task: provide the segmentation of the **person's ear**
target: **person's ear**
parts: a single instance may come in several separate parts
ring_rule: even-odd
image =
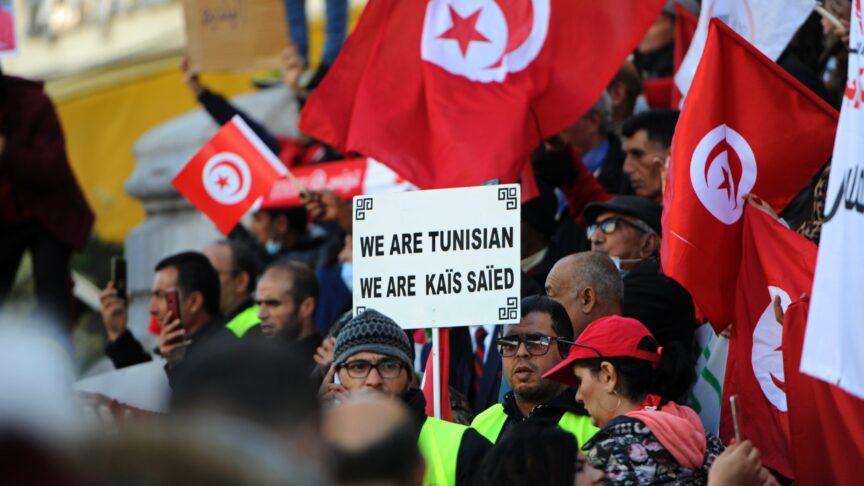
[[[653,233],[649,233],[643,236],[640,248],[640,258],[647,258],[652,256],[656,254],[659,248],[660,244],[660,238],[657,234]]]
[[[589,287],[584,287],[581,291],[578,298],[578,302],[581,310],[584,314],[590,314],[597,307],[597,302],[596,293],[593,288]]]
[[[204,301],[203,294],[199,291],[194,291],[187,297],[186,302],[187,312],[193,314],[198,313],[203,307]]]
[[[613,365],[607,361],[603,361],[600,366],[600,370],[598,377],[601,385],[607,393],[612,393],[615,391],[617,384],[617,373]]]
[[[302,319],[311,318],[315,312],[316,304],[316,299],[313,297],[308,297],[303,300],[299,307],[299,315]]]

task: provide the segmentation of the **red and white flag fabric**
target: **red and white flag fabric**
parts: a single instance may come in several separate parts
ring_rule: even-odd
[[[516,182],[533,149],[580,117],[596,100],[619,67],[660,12],[665,0],[610,0],[598,1],[550,0],[376,0],[368,3],[354,33],[348,38],[341,54],[319,87],[310,96],[301,115],[300,130],[345,152],[355,151],[377,159],[422,189],[477,185],[496,179],[503,183]],[[599,56],[597,46],[604,46]]]
[[[671,159],[664,199],[661,259],[665,273],[679,282],[691,293],[696,304],[718,332],[733,322],[736,281],[740,267],[743,195],[755,193],[779,212],[808,182],[830,157],[837,117],[837,112],[722,22],[713,19],[702,61],[694,79],[693,88],[677,124],[671,148]]]
[[[802,371],[839,387],[860,398],[864,398],[864,308],[861,303],[864,298],[864,211],[864,14],[861,0],[855,0],[850,25],[850,43],[848,65],[848,76],[826,194],[825,207],[813,293],[810,305],[810,322],[819,322],[819,326],[808,326],[801,365]]]
[[[676,69],[675,82],[683,96],[687,95],[704,51],[711,21],[716,18],[723,22],[745,38],[764,54],[773,60],[778,59],[796,32],[816,7],[816,0],[702,0],[698,26],[692,42],[680,66]]]
[[[223,234],[227,235],[253,206],[260,203],[272,184],[287,173],[286,168],[239,116],[235,116],[230,122],[222,126],[215,136],[202,147],[173,179],[171,183],[182,195],[207,216]]]
[[[676,13],[675,31],[673,61],[673,71],[677,73],[693,40],[698,24],[699,19],[696,15],[679,3],[674,5]],[[683,97],[682,93],[676,84],[673,83],[671,98],[671,107],[676,108],[680,108]]]
[[[15,2],[0,2],[0,58],[5,57],[10,57],[16,55],[18,49],[15,22],[16,24],[15,6]]]
[[[323,163],[293,168],[292,173],[301,186],[309,190],[319,190],[328,189],[333,191],[346,201],[358,195],[416,190],[416,186],[405,180],[386,166],[372,159],[358,158],[341,161]],[[275,181],[260,207],[269,208],[296,207],[302,204],[300,193],[296,184],[286,178]]]
[[[809,304],[806,299],[792,303],[786,311],[783,327],[783,349],[789,411],[790,445],[794,467],[795,484],[805,486],[855,484],[860,481],[861,467],[864,462],[864,426],[861,419],[864,414],[864,401],[835,386],[809,376],[799,371],[806,330]],[[813,327],[818,329],[826,323],[815,319]]]
[[[729,397],[738,394],[742,401],[741,433],[743,438],[750,439],[761,452],[763,463],[786,477],[793,477],[789,439],[787,388],[784,371],[782,339],[783,327],[775,318],[773,302],[778,295],[784,309],[801,295],[810,291],[816,256],[816,246],[804,237],[790,230],[767,214],[747,204],[744,210],[741,265],[738,280],[735,313],[723,390],[723,405],[721,409],[720,438],[727,443],[735,436],[729,406]]]
[[[441,375],[439,400],[440,406],[440,418],[449,421],[453,421],[453,415],[449,392],[450,358],[450,336],[448,328],[441,328],[432,330],[439,333],[439,345],[440,355],[439,362]],[[423,393],[426,401],[426,416],[435,417],[434,382],[434,378],[436,369],[433,351],[428,355],[421,387]]]

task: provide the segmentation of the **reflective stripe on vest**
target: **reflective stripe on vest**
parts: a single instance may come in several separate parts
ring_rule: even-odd
[[[233,318],[226,326],[230,330],[239,338],[242,338],[247,331],[261,322],[258,316],[259,307],[256,303],[243,311]]]
[[[423,486],[456,486],[456,472],[458,453],[461,445],[462,437],[468,427],[462,425],[444,421],[428,416],[419,434],[418,445],[426,464],[426,469]]]
[[[476,431],[488,439],[491,443],[496,443],[500,435],[504,425],[508,417],[501,403],[492,406],[488,409],[477,415],[471,425]],[[557,424],[559,428],[568,432],[575,436],[580,447],[588,441],[599,429],[591,424],[591,420],[589,416],[578,415],[571,412],[565,412]]]

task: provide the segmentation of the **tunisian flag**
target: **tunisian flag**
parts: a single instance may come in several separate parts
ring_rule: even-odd
[[[245,213],[263,198],[275,181],[288,173],[284,166],[239,116],[235,116],[230,122],[224,125],[211,140],[200,149],[170,183],[198,209],[208,216],[220,231],[226,235],[235,227]]]
[[[799,372],[805,333],[809,304],[807,300],[792,303],[785,313],[783,329],[783,349],[789,409],[790,445],[794,467],[795,483],[804,486],[817,486],[831,484],[853,484],[861,479],[861,466],[864,462],[864,426],[861,419],[864,414],[864,401],[837,387]],[[822,322],[814,321],[814,327],[821,327]]]
[[[738,279],[735,315],[723,390],[724,399],[721,409],[720,436],[724,443],[735,437],[729,407],[729,396],[740,395],[742,406],[742,437],[751,440],[761,453],[764,464],[787,477],[793,477],[789,443],[788,411],[782,341],[783,327],[776,320],[772,302],[778,295],[783,309],[803,293],[810,291],[816,259],[816,246],[802,236],[788,229],[765,213],[747,204],[744,211],[741,268]]]
[[[706,47],[674,135],[664,202],[661,259],[665,274],[683,284],[718,333],[732,322],[736,279],[740,268],[743,196],[749,193],[757,194],[779,213],[829,159],[837,121],[837,112],[724,24],[715,19],[711,24]]]
[[[422,189],[476,185],[498,178],[503,184],[516,181],[531,151],[544,139],[560,131],[586,112],[663,8],[664,0],[618,0],[590,1],[556,0],[375,0],[368,3],[357,26],[325,79],[310,97],[301,115],[300,130],[345,152],[355,151],[379,160]]]
[[[439,364],[441,376],[440,385],[440,418],[449,421],[453,421],[453,415],[449,392],[450,336],[448,328],[439,328],[439,347],[440,353]],[[436,369],[433,349],[428,355],[423,379],[421,386],[426,402],[426,416],[435,417],[434,380]]]

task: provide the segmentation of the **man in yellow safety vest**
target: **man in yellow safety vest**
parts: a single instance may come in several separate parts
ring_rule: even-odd
[[[325,404],[335,405],[345,400],[350,393],[366,390],[378,391],[393,397],[401,397],[414,419],[419,449],[425,461],[424,485],[457,486],[474,484],[473,475],[484,455],[491,447],[491,443],[469,427],[425,416],[426,401],[420,389],[412,387],[414,379],[414,348],[406,333],[390,318],[373,310],[368,309],[355,317],[344,326],[336,338],[333,366],[324,381],[321,391]]]
[[[546,296],[532,296],[522,300],[520,324],[507,327],[496,344],[502,358],[504,375],[513,390],[505,395],[504,403],[495,404],[477,416],[470,426],[495,444],[507,430],[515,424],[526,421],[558,427],[574,435],[580,445],[592,437],[597,430],[585,409],[575,401],[575,390],[559,383],[542,378],[543,374],[559,363],[567,356],[570,343],[573,339],[573,328],[566,311],[562,305]]]

